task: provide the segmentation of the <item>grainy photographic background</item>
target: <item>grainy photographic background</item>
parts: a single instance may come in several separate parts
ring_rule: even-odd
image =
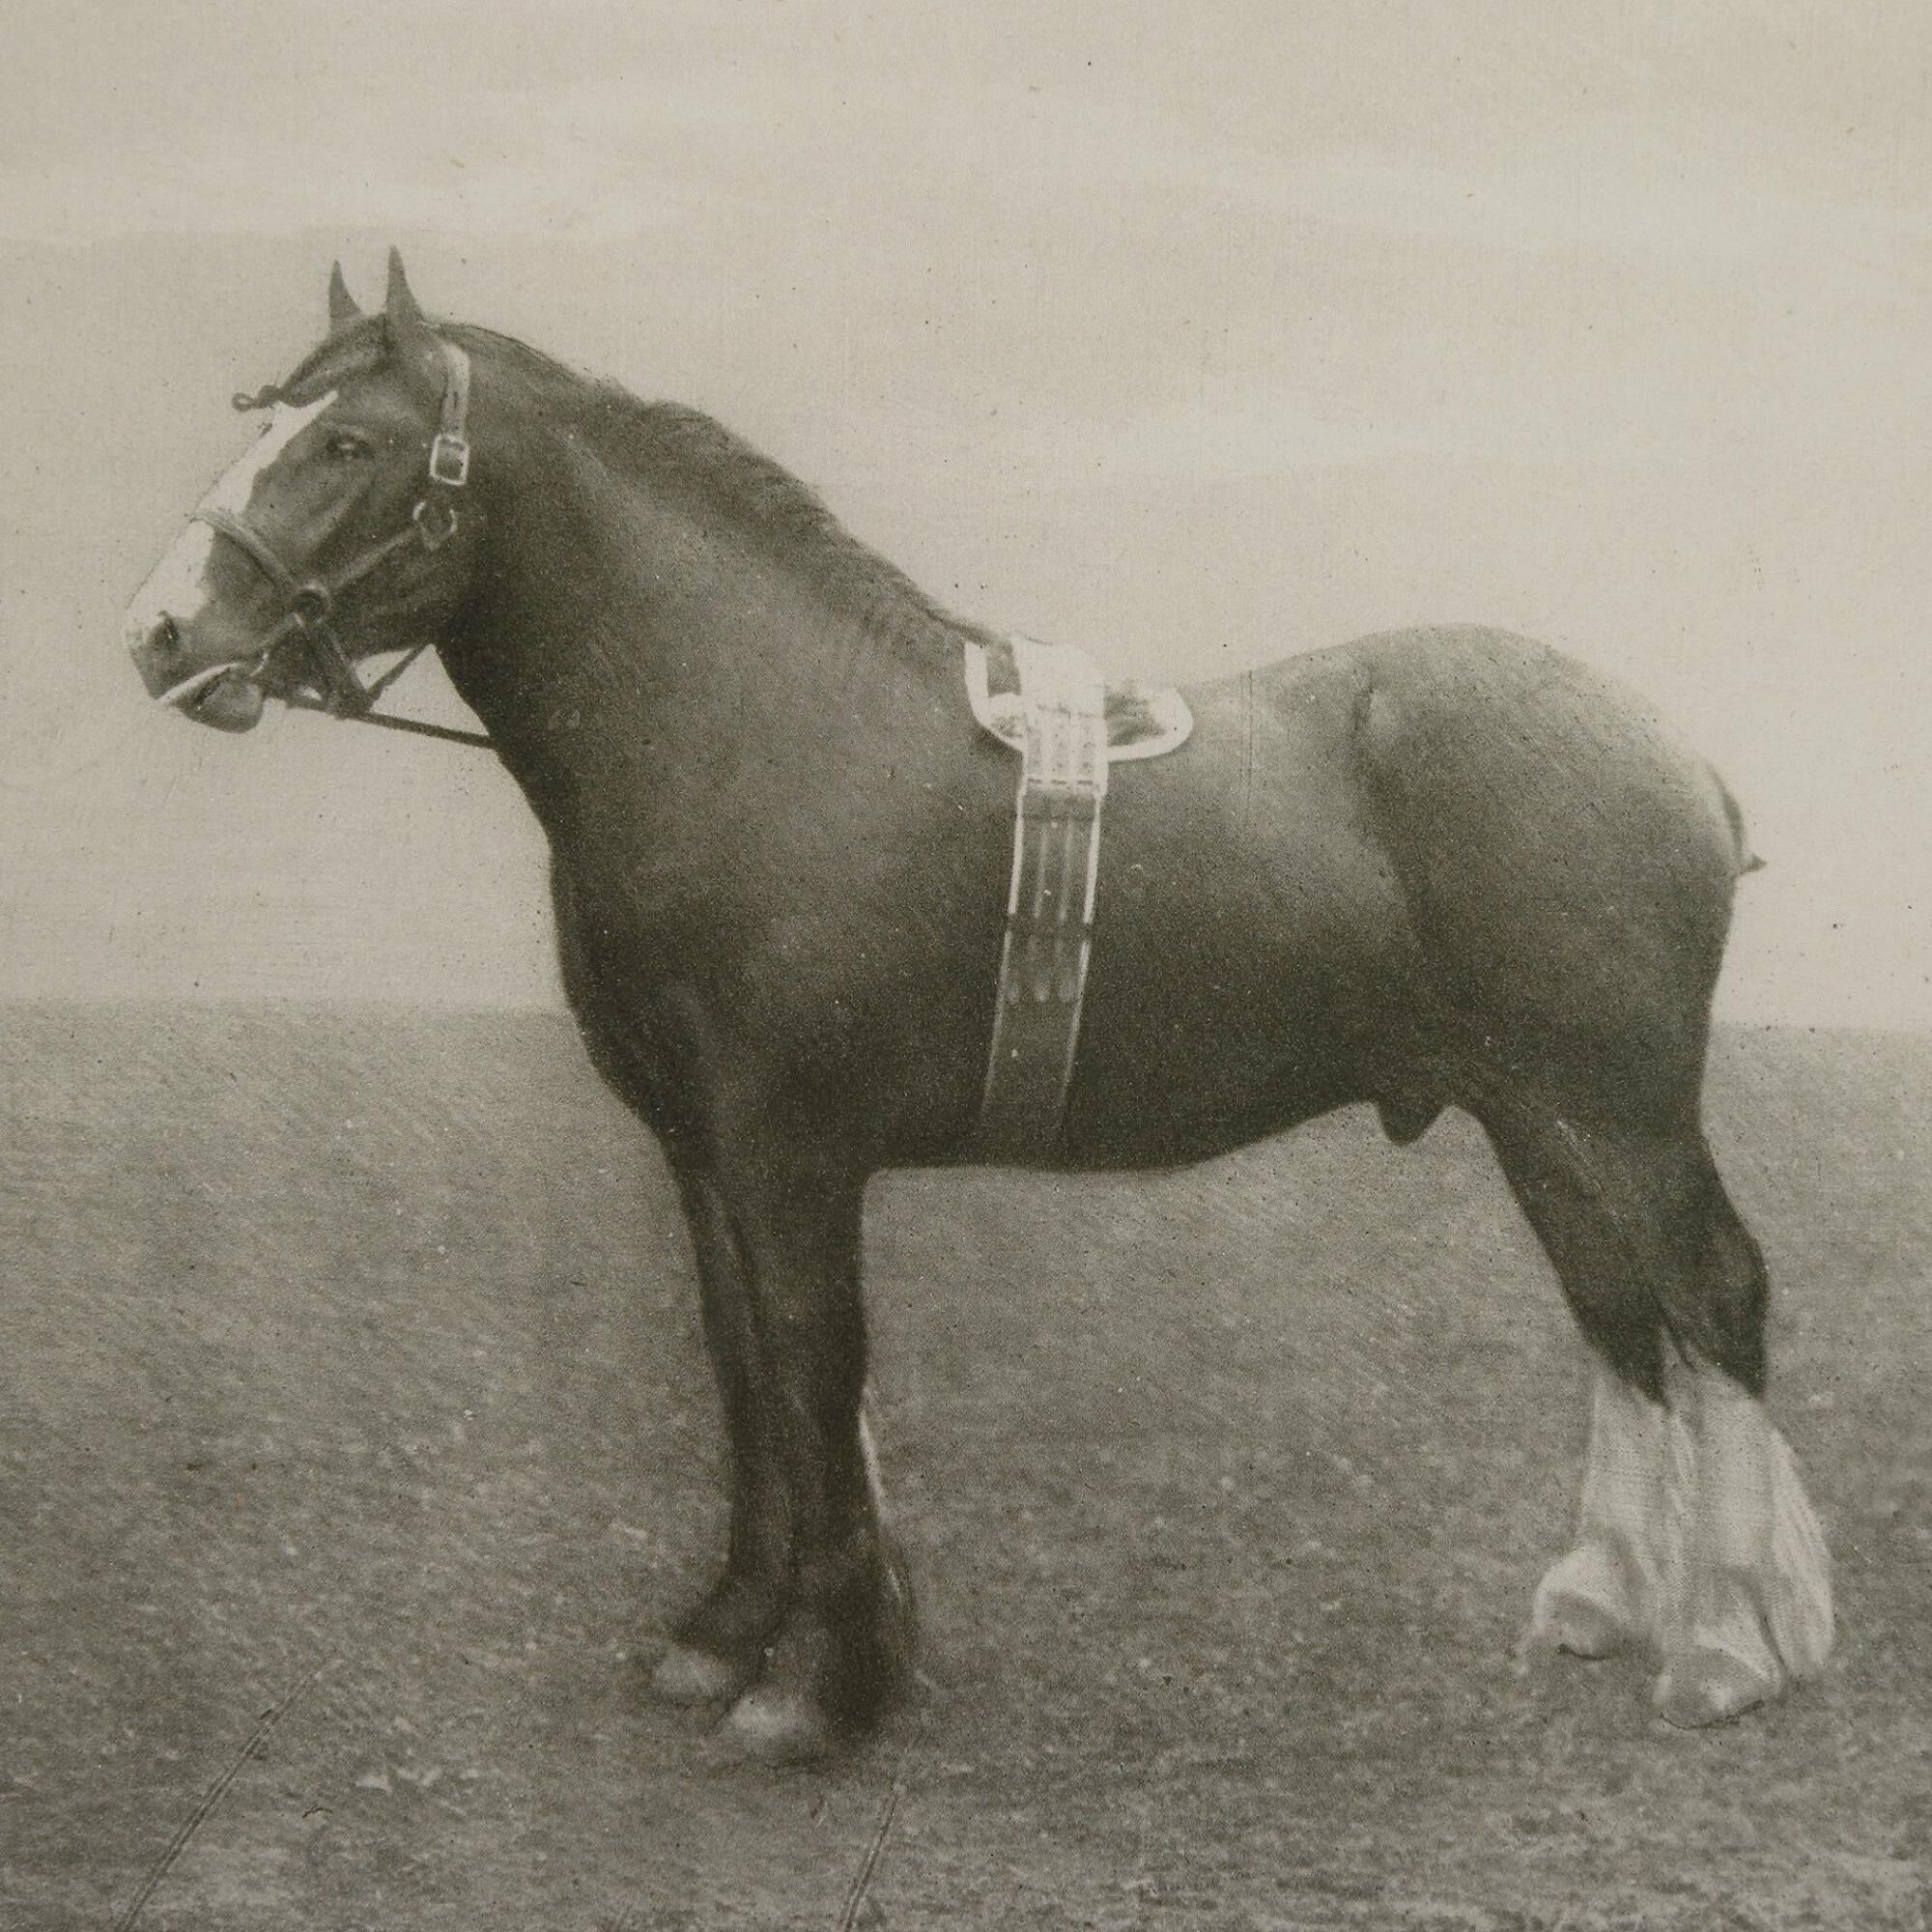
[[[0,563],[0,1921],[113,1924],[267,1710],[324,1665],[140,1909],[142,1926],[833,1923],[895,1770],[905,1796],[865,1908],[885,1923],[1920,1925],[1932,1838],[1928,1191],[1932,628],[1932,20],[1914,6],[956,5],[30,5],[0,26],[4,551]],[[286,715],[233,742],[152,711],[118,641],[124,602],[247,432],[226,401],[281,374],[319,335],[330,259],[371,303],[393,241],[425,305],[716,414],[813,484],[850,527],[962,613],[1083,646],[1118,671],[1187,679],[1419,620],[1492,621],[1549,640],[1630,682],[1726,775],[1769,867],[1747,882],[1720,997],[1713,1135],[1778,1281],[1778,1403],[1834,1530],[1846,1661],[1790,1707],[1708,1738],[1659,1735],[1633,1673],[1517,1677],[1507,1645],[1569,1516],[1580,1372],[1552,1287],[1465,1122],[1399,1159],[1350,1117],[1192,1176],[1121,1183],[895,1179],[874,1191],[871,1260],[892,1484],[929,1596],[925,1702],[867,1761],[818,1778],[769,1779],[700,1766],[696,1736],[640,1697],[636,1665],[716,1552],[718,1455],[686,1251],[654,1153],[592,1080],[557,1009],[537,831],[492,759]],[[398,689],[407,709],[465,722],[430,665]]]

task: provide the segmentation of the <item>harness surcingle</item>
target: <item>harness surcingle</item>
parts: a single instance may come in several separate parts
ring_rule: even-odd
[[[964,671],[973,715],[989,733],[1021,753],[1013,855],[990,1050],[977,1131],[980,1151],[993,1158],[1022,1161],[1048,1156],[1058,1142],[1074,1066],[1094,924],[1102,809],[1112,761],[1155,756],[1179,747],[1192,729],[1192,717],[1179,692],[1131,684],[1109,689],[1092,661],[1078,650],[1015,636],[991,650],[968,643]]]

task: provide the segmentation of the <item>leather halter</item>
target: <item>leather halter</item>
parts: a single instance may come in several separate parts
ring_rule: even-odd
[[[263,534],[241,517],[217,507],[198,507],[190,516],[238,547],[282,593],[286,608],[246,668],[249,677],[261,677],[279,654],[293,646],[303,659],[303,680],[313,685],[318,696],[310,703],[294,695],[287,701],[332,715],[488,745],[486,736],[374,715],[375,701],[429,645],[424,639],[378,680],[365,683],[336,630],[334,616],[340,598],[411,547],[437,552],[455,535],[461,522],[452,495],[467,486],[471,457],[466,430],[471,372],[468,354],[456,344],[438,337],[445,374],[440,426],[429,449],[426,488],[404,529],[373,545],[331,574],[298,578]],[[251,409],[270,397],[236,396],[237,409]]]

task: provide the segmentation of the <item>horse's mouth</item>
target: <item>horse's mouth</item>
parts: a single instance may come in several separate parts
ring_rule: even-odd
[[[161,693],[157,701],[170,704],[194,721],[230,733],[251,729],[261,719],[265,702],[264,687],[240,665],[216,666]]]

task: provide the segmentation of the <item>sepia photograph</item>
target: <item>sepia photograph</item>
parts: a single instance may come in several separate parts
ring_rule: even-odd
[[[1929,1932],[1932,1840],[1932,13],[1892,3],[995,0],[337,0],[18,1],[0,29],[0,237],[10,400],[0,463],[0,1928],[13,1932],[1080,1928],[1099,1932]]]

